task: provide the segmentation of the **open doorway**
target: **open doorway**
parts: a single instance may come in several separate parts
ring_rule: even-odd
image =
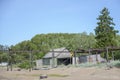
[[[58,58],[57,60],[57,64],[60,65],[67,65],[72,64],[72,58]]]

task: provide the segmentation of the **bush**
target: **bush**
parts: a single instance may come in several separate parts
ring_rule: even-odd
[[[115,60],[120,60],[120,52],[118,50],[114,55]]]
[[[30,68],[29,63],[29,61],[25,61],[23,62],[18,64],[18,67],[24,69],[29,69]]]
[[[120,68],[120,61],[118,60],[114,61],[113,60],[110,64],[110,65],[115,67]]]

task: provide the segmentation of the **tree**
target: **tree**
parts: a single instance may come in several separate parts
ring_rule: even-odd
[[[8,58],[8,54],[5,52],[4,51],[9,49],[10,48],[6,45],[1,45],[0,43],[0,63],[3,62],[7,62]]]
[[[98,25],[95,30],[95,33],[96,37],[95,35],[96,42],[96,46],[100,48],[104,48],[110,46],[116,46],[116,42],[115,37],[116,39],[116,33],[119,33],[117,32],[119,31],[115,30],[114,29],[115,24],[113,22],[113,18],[112,18],[108,15],[110,14],[107,8],[103,8],[103,9],[100,13],[102,14],[98,16],[100,17],[97,18],[98,22],[97,23]]]

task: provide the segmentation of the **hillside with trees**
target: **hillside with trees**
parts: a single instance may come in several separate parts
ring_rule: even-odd
[[[38,50],[40,51],[40,55],[39,53],[37,54],[35,54],[37,58],[35,59],[38,59],[46,53],[51,49],[63,47],[66,47],[68,50],[73,51],[79,48],[85,48],[83,49],[93,48],[95,44],[95,41],[94,34],[90,33],[88,36],[86,32],[82,32],[84,33],[69,33],[71,34],[65,33],[57,33],[43,34],[39,34],[35,35],[32,39],[27,41],[23,41],[19,43],[14,46],[11,46],[11,49],[14,50]]]

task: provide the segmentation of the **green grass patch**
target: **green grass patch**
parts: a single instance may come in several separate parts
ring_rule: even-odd
[[[48,77],[67,77],[68,75],[55,74],[48,74]],[[16,76],[40,76],[44,74],[42,74],[16,74]]]
[[[42,74],[31,74],[33,75],[29,75],[32,76],[40,76]]]
[[[49,77],[67,77],[69,75],[65,75],[57,74],[48,74]]]
[[[115,67],[120,68],[120,61],[118,59],[117,61],[113,61],[109,64]]]
[[[86,62],[88,63],[82,63],[77,65],[77,67],[99,67],[97,68],[107,67],[107,65],[111,65],[109,66],[120,68],[120,61],[118,60],[114,61],[109,62],[111,63],[97,63],[99,64],[92,63]]]

